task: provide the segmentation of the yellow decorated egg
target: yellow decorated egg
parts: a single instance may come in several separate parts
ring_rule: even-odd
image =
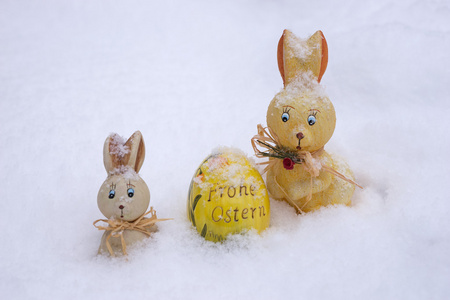
[[[228,148],[222,148],[206,158],[196,171],[190,184],[187,207],[188,217],[197,230],[205,239],[213,241],[223,241],[227,235],[253,229],[260,233],[268,227],[270,222],[270,204],[267,190],[261,175],[250,163],[245,154],[237,150]]]

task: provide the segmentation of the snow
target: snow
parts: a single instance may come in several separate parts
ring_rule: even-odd
[[[303,39],[302,38],[291,35],[286,35],[285,37],[287,41],[287,43],[292,49],[296,57],[299,58],[305,59],[306,58],[312,53],[312,49],[308,47],[307,42],[307,38]],[[315,48],[318,46],[314,47]]]
[[[119,158],[124,158],[130,151],[129,146],[125,144],[127,140],[116,133],[113,133],[109,135],[111,139],[109,149],[109,154],[113,156],[117,156]]]
[[[307,1],[180,1],[154,2],[140,1],[19,1],[5,0],[0,2],[0,177],[2,197],[0,264],[0,299],[115,299],[150,298],[175,299],[225,299],[246,297],[250,299],[445,299],[450,292],[450,229],[448,185],[450,181],[449,96],[450,5],[448,1]],[[336,110],[338,127],[325,149],[346,159],[364,190],[356,189],[352,207],[329,207],[299,217],[286,203],[271,201],[271,227],[260,236],[254,233],[234,236],[221,245],[207,242],[191,227],[185,211],[189,184],[198,165],[218,146],[233,146],[251,155],[250,139],[256,132],[256,124],[265,124],[266,108],[282,86],[276,59],[277,41],[286,27],[303,39],[320,29],[328,41],[329,63],[321,82]],[[128,138],[136,129],[142,132],[146,145],[146,159],[139,173],[149,187],[158,218],[175,218],[159,224],[159,232],[139,247],[129,247],[129,257],[113,259],[96,255],[102,233],[91,224],[102,216],[96,202],[97,192],[106,177],[102,160],[103,142],[111,131]]]
[[[304,98],[311,99],[311,106],[316,106],[318,101],[323,107],[329,108],[329,104],[327,100],[328,96],[323,85],[319,84],[317,80],[311,71],[300,74],[297,76],[284,88],[274,97],[275,101],[275,107],[280,107],[291,104],[299,98],[299,95],[303,95]]]

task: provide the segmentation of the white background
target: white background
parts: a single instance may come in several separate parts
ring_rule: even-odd
[[[20,1],[0,1],[0,298],[5,299],[178,299],[264,299],[444,299],[450,291],[450,231],[449,166],[450,5],[448,1],[166,1]],[[223,244],[206,243],[190,226],[185,209],[189,181],[200,163],[216,146],[234,146],[252,155],[250,142],[258,123],[265,124],[266,107],[282,86],[276,59],[277,41],[286,27],[302,38],[322,29],[328,41],[329,65],[322,81],[337,111],[337,128],[326,149],[347,159],[364,190],[355,192],[352,207],[330,207],[299,217],[287,204],[271,201],[271,227],[263,234],[235,236]],[[103,233],[91,226],[93,221],[103,217],[97,207],[97,191],[106,177],[102,159],[103,142],[109,133],[116,132],[127,138],[136,130],[142,131],[148,152],[141,173],[152,194],[151,202],[161,218],[171,217],[175,220],[161,223],[159,232],[140,247],[131,248],[128,260],[95,256]]]

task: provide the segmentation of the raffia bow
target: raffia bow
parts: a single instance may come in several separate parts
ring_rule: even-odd
[[[290,198],[282,187],[278,183],[274,177],[275,182],[285,195],[287,200],[302,214],[302,208],[312,199],[312,184],[313,178],[319,176],[321,169],[362,189],[362,187],[352,180],[346,177],[341,173],[330,167],[322,164],[318,160],[319,156],[323,153],[324,149],[323,147],[313,152],[305,151],[292,150],[281,145],[277,136],[269,127],[264,128],[260,123],[257,126],[258,133],[251,140],[252,145],[256,157],[261,158],[277,158],[266,161],[257,164],[266,165],[263,171],[263,174],[272,168],[279,162],[275,159],[284,159],[289,158],[295,164],[301,164],[305,170],[311,175],[310,183],[310,190],[305,203],[301,208]],[[264,149],[263,150],[259,150],[258,146]]]
[[[152,234],[146,230],[146,227],[152,226],[156,223],[161,221],[172,220],[170,219],[157,219],[156,212],[151,206],[150,210],[141,216],[136,220],[132,222],[122,220],[110,219],[100,219],[96,220],[93,224],[97,229],[101,230],[110,231],[110,232],[106,239],[106,245],[109,252],[113,258],[115,255],[109,242],[110,237],[120,237],[121,241],[122,250],[125,256],[126,254],[127,256],[126,245],[123,235],[123,230],[136,230],[149,236]],[[103,222],[108,224],[107,227],[99,225],[95,225],[99,222]],[[143,218],[150,214],[151,216],[148,218]]]

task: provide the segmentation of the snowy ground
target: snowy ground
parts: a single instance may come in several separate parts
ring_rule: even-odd
[[[450,237],[449,160],[450,6],[448,1],[293,1],[169,1],[165,4],[147,1],[2,1],[0,7],[0,180],[1,190],[0,299],[241,299],[246,296],[250,299],[445,299],[450,292]],[[194,171],[211,150],[220,145],[235,146],[252,155],[250,142],[258,123],[265,124],[266,107],[282,85],[276,62],[276,44],[285,27],[303,38],[321,28],[328,40],[330,64],[322,80],[337,112],[337,129],[326,149],[347,159],[364,190],[355,192],[353,207],[331,207],[299,217],[287,204],[272,201],[271,227],[261,236],[254,234],[233,237],[223,244],[207,243],[191,228],[185,210],[188,187]],[[160,224],[160,232],[142,246],[130,250],[129,261],[95,256],[102,234],[91,223],[102,216],[96,205],[97,192],[106,176],[102,160],[103,141],[111,131],[129,137],[136,130],[142,130],[148,152],[141,173],[152,194],[151,202],[161,218],[172,217],[176,220]]]

